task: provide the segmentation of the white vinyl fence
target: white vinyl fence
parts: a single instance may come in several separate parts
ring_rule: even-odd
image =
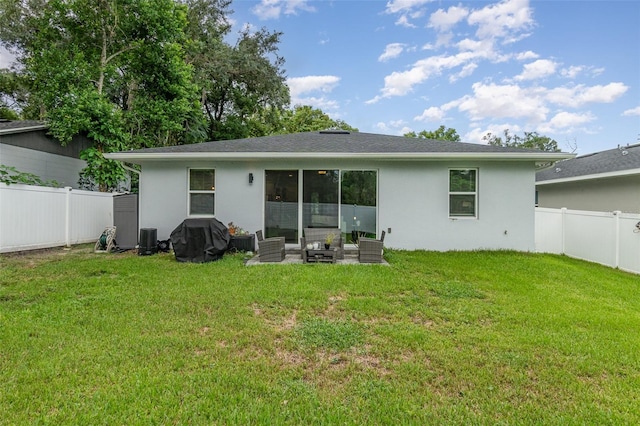
[[[94,192],[67,188],[54,188],[16,184],[8,185],[0,182],[0,253],[60,246],[97,241],[106,227],[113,226],[113,194]]]
[[[535,244],[537,252],[555,253],[595,262],[635,273],[640,273],[640,215],[618,212],[597,212],[562,209],[536,208],[535,221]]]

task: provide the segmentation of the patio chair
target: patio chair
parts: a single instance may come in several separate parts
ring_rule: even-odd
[[[364,237],[360,237],[359,242],[359,263],[382,263],[383,259],[383,243],[385,235],[385,231],[382,231],[380,240]]]
[[[304,236],[300,238],[301,246],[301,250],[303,261],[306,262],[306,245],[309,243],[319,242],[323,248],[326,238],[329,234],[333,234],[334,238],[331,247],[337,248],[336,259],[344,259],[344,242],[342,236],[341,230],[337,228],[304,228]]]
[[[256,234],[258,241],[258,246],[259,262],[282,262],[285,258],[285,237],[278,237],[264,238],[261,230],[257,230]]]

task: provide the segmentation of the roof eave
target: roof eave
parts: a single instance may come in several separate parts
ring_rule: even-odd
[[[44,130],[48,129],[48,125],[38,125],[36,126],[22,127],[18,128],[14,128],[0,129],[0,135],[7,134],[13,134],[27,132],[31,131]]]
[[[574,154],[559,153],[503,152],[431,152],[427,153],[421,152],[385,153],[353,153],[333,152],[319,153],[297,152],[198,152],[179,153],[120,152],[105,154],[105,158],[136,163],[143,161],[180,160],[209,160],[213,159],[221,161],[247,160],[302,159],[346,159],[397,160],[442,160],[446,159],[493,160],[533,161],[540,162],[551,162],[575,157]]]
[[[581,181],[599,179],[600,179],[629,176],[634,175],[640,175],[640,168],[636,168],[634,169],[630,169],[618,171],[601,173],[578,176],[563,178],[551,179],[540,181],[536,181],[536,185],[547,185]]]

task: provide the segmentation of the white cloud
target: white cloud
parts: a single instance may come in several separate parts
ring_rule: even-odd
[[[283,12],[286,15],[295,15],[299,11],[314,12],[315,8],[308,4],[308,0],[262,0],[259,4],[252,8],[252,12],[261,20],[278,19]]]
[[[572,79],[576,77],[584,70],[584,66],[570,66],[567,68],[565,68],[561,70],[561,75],[564,77]]]
[[[514,78],[518,81],[527,80],[533,80],[542,78],[546,77],[555,73],[557,67],[557,63],[553,61],[544,59],[540,59],[528,64],[525,64],[523,68],[523,72],[519,75]]]
[[[400,43],[392,43],[387,45],[383,54],[379,56],[378,61],[385,62],[391,59],[398,57],[404,50],[406,44]]]
[[[550,102],[558,105],[565,106],[579,107],[589,103],[610,103],[616,100],[628,90],[629,87],[619,82],[615,82],[604,85],[597,85],[588,87],[584,85],[578,85],[570,87],[560,87],[548,90],[545,98]]]
[[[449,83],[453,83],[462,78],[464,78],[470,76],[475,70],[478,66],[476,63],[470,63],[465,65],[459,73],[455,74],[451,74],[449,77]]]
[[[531,89],[523,88],[517,85],[503,85],[476,83],[473,86],[473,95],[467,95],[457,101],[457,106],[460,111],[467,112],[473,120],[504,118],[514,118],[523,119],[533,123],[543,122],[550,109],[545,105],[543,96],[541,96],[540,89],[533,88]]]
[[[454,26],[468,16],[468,9],[458,6],[452,6],[446,11],[442,9],[439,9],[430,16],[429,22],[428,26],[436,29],[439,31],[449,31]]]
[[[517,54],[515,57],[516,59],[521,61],[526,60],[535,59],[539,58],[539,55],[532,51],[525,51],[527,52],[522,52]]]
[[[324,112],[328,114],[333,118],[335,118],[336,112],[340,108],[340,104],[336,101],[323,96],[319,97],[315,97],[292,97],[291,104],[295,106],[300,105],[306,105],[314,107],[320,109]]]
[[[338,84],[341,78],[336,76],[327,75],[325,76],[315,76],[295,77],[287,79],[287,85],[289,85],[291,97],[297,97],[304,93],[318,91],[326,93],[331,92]]]
[[[489,38],[501,38],[508,42],[516,41],[528,35],[521,32],[528,31],[534,24],[531,9],[529,6],[529,0],[505,0],[499,3],[490,5],[478,10],[471,12],[468,19],[469,25],[478,25],[476,36],[482,39]]]
[[[414,120],[419,121],[438,122],[442,121],[445,116],[445,111],[438,107],[430,107],[425,109],[421,115],[414,117]]]
[[[392,14],[401,13],[408,13],[415,9],[425,5],[426,4],[434,0],[389,0],[386,6],[386,13]]]
[[[625,116],[640,116],[640,106],[630,109],[624,111],[622,115]]]
[[[340,104],[336,101],[328,98],[324,95],[331,92],[340,82],[340,77],[327,75],[328,76],[310,76],[289,78],[287,81],[290,91],[292,105],[309,105],[320,109],[329,114],[333,109],[335,116],[335,110],[339,109]],[[319,92],[321,96],[304,96],[315,92]]]
[[[545,124],[540,126],[540,130],[546,132],[551,132],[558,131],[569,128],[573,128],[576,126],[584,124],[594,120],[596,118],[590,112],[582,113],[572,113],[563,111],[558,113]]]

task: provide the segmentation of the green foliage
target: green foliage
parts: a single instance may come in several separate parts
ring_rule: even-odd
[[[290,110],[284,111],[281,118],[281,127],[278,133],[292,133],[316,131],[331,129],[338,129],[357,132],[359,130],[351,126],[342,120],[335,120],[321,110],[307,105],[299,105]]]
[[[11,166],[0,164],[0,182],[4,183],[8,185],[13,184],[20,184],[53,187],[60,187],[60,184],[56,180],[47,181],[43,180],[38,176],[32,173],[22,172]]]
[[[549,152],[561,152],[556,141],[548,137],[540,135],[536,132],[524,132],[524,136],[520,136],[515,134],[510,134],[509,129],[505,129],[503,132],[503,137],[498,136],[488,132],[483,138],[489,145],[533,149]]]
[[[403,135],[406,137],[412,138],[427,139],[447,141],[460,142],[460,137],[457,132],[454,128],[446,128],[443,124],[439,128],[433,131],[428,131],[424,130],[418,133],[412,131]]]

